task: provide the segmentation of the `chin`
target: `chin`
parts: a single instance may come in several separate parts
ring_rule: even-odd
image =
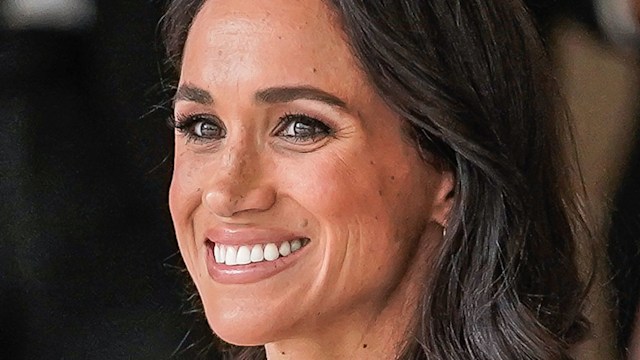
[[[277,331],[274,327],[274,324],[283,325],[268,313],[258,313],[237,307],[233,308],[225,307],[221,307],[217,300],[207,301],[203,298],[203,302],[206,318],[209,326],[218,337],[229,344],[240,346],[261,346],[267,343],[275,341],[274,336]]]
[[[274,340],[268,334],[259,330],[263,324],[250,323],[240,324],[236,322],[221,321],[218,319],[213,319],[207,316],[207,320],[213,332],[221,339],[227,343],[238,346],[261,346]]]

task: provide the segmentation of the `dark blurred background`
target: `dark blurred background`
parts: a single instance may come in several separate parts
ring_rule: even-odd
[[[202,314],[194,313],[187,278],[178,255],[167,205],[167,191],[171,175],[172,132],[164,123],[170,112],[165,105],[171,94],[158,27],[164,5],[162,0],[0,0],[0,359],[202,359],[212,338]],[[568,103],[577,120],[577,140],[598,233],[606,240],[611,209],[637,216],[637,173],[639,156],[628,158],[638,139],[638,59],[606,39],[596,21],[591,0],[530,0],[553,54]],[[613,359],[614,347],[627,348],[640,286],[640,254],[636,225],[630,235],[611,243],[613,267],[596,280],[591,301],[594,332],[580,359]],[[611,283],[621,290],[615,299],[608,298]],[[614,206],[615,193],[630,204]],[[621,181],[631,192],[616,192]],[[605,245],[598,256],[607,264]],[[610,314],[622,314],[614,326]],[[618,225],[615,214],[613,229],[627,229]]]
[[[159,107],[168,96],[161,83],[163,78],[162,49],[156,28],[164,5],[159,1],[103,0],[2,0],[0,4],[1,23],[0,44],[0,359],[166,359],[176,352],[179,358],[193,358],[197,353],[187,347],[202,338],[202,327],[193,327],[196,316],[184,315],[191,308],[185,303],[184,276],[179,272],[180,262],[168,212],[166,196],[171,170],[172,133],[164,121],[169,112]]]

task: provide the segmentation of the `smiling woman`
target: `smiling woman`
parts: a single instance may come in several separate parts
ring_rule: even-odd
[[[170,193],[170,206],[180,250],[201,297],[209,325],[220,338],[233,345],[225,353],[233,359],[565,359],[586,328],[581,309],[583,290],[573,259],[575,242],[583,229],[568,180],[572,175],[561,147],[569,125],[555,109],[556,88],[549,77],[545,55],[527,13],[520,1],[404,1],[172,0],[164,23],[169,56],[180,76],[174,101],[176,130],[174,173]]]

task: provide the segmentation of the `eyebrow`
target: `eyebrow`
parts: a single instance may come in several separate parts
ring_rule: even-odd
[[[282,87],[273,87],[260,90],[255,94],[255,98],[256,102],[272,104],[291,102],[297,100],[308,100],[324,102],[329,105],[347,109],[346,102],[338,97],[322,90],[311,86],[284,86]],[[206,90],[190,84],[184,84],[179,87],[174,97],[174,104],[179,101],[190,101],[205,105],[211,105],[215,102],[213,96]]]
[[[272,104],[277,103],[284,103],[302,99],[324,102],[329,105],[344,108],[346,109],[346,102],[338,97],[329,93],[314,87],[308,86],[294,86],[292,87],[273,87],[258,91],[255,96],[256,101],[259,102]]]
[[[180,101],[189,101],[205,105],[210,105],[214,103],[213,98],[209,92],[203,89],[189,84],[185,84],[180,86],[177,90],[173,100],[174,104]]]

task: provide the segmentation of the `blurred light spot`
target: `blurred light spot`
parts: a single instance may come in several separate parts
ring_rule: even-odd
[[[611,41],[619,46],[628,48],[631,50],[637,50],[640,45],[640,26],[633,7],[633,1],[629,0],[601,0],[596,3],[596,10],[599,20],[600,25],[605,33]]]
[[[96,14],[96,6],[93,0],[4,0],[0,2],[0,12],[3,27],[15,30],[30,29],[49,29],[70,30],[81,29],[89,27],[95,22]]]

